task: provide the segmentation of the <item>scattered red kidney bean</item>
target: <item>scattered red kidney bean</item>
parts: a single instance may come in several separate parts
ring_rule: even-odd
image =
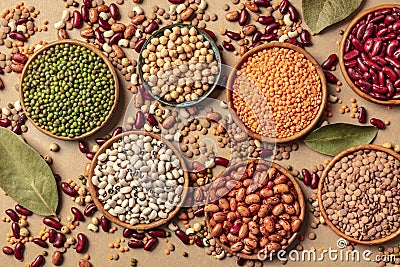
[[[76,9],[73,13],[73,15],[72,24],[73,28],[81,28],[82,26],[82,17],[81,13],[77,10]]]
[[[144,89],[143,85],[140,85],[139,84],[138,89],[145,100],[153,100],[152,96]]]
[[[194,210],[194,215],[197,217],[203,217],[204,215],[204,207],[202,207],[200,208],[195,211]]]
[[[133,239],[128,241],[128,246],[131,248],[143,248],[145,244],[144,243],[142,240],[137,240]]]
[[[4,254],[9,255],[13,255],[14,253],[14,252],[13,248],[12,248],[8,246],[3,246],[2,250]]]
[[[118,42],[122,39],[123,35],[123,33],[121,32],[117,32],[119,33],[116,33],[111,37],[109,42],[110,46],[115,45],[113,44],[118,44]]]
[[[240,34],[232,31],[227,30],[229,31],[226,31],[226,35],[233,40],[240,40],[241,38]]]
[[[15,210],[20,214],[26,216],[30,216],[34,213],[33,212],[19,204],[18,204],[16,205],[15,206]]]
[[[123,236],[124,238],[128,238],[131,237],[132,233],[133,235],[134,230],[127,228],[126,227],[123,231]]]
[[[184,0],[168,0],[170,3],[175,4],[180,4],[184,3]]]
[[[297,22],[299,18],[299,14],[295,7],[293,5],[289,4],[288,9],[288,11],[290,15],[290,20],[294,22]]]
[[[0,120],[0,126],[3,127],[7,127],[11,125],[11,121],[9,119],[5,118],[1,119]]]
[[[198,235],[194,235],[193,240],[195,244],[199,247],[204,247],[203,241],[202,240]]]
[[[148,34],[151,34],[152,33],[159,28],[159,26],[157,22],[156,21],[152,21],[148,26],[144,28],[144,32]]]
[[[22,133],[21,125],[17,123],[16,123],[14,127],[12,127],[12,132],[18,135],[21,135]]]
[[[325,71],[324,70],[324,74],[327,81],[328,82],[332,84],[335,84],[336,85],[338,81],[338,80],[335,75],[329,72]]]
[[[50,243],[54,243],[56,239],[57,233],[57,231],[53,229],[50,229],[49,231],[49,235],[48,239]]]
[[[63,192],[69,196],[74,197],[78,195],[78,192],[73,188],[66,182],[61,182],[61,188]]]
[[[371,118],[370,121],[371,124],[379,129],[384,129],[385,127],[385,125],[383,121],[379,119],[375,118]]]
[[[33,241],[33,243],[43,248],[48,248],[48,244],[43,240],[40,238],[34,238]]]
[[[74,220],[77,221],[85,221],[85,219],[83,215],[79,209],[75,207],[71,207],[71,211],[74,216]]]
[[[45,259],[43,255],[38,255],[35,259],[30,265],[30,267],[40,267],[44,265],[45,261]]]
[[[140,129],[144,126],[145,122],[144,114],[143,112],[139,110],[138,112],[137,110],[135,122],[135,127],[136,129]]]
[[[157,120],[153,114],[148,113],[147,112],[145,116],[147,121],[148,121],[150,125],[154,127],[155,126],[157,125]]]
[[[361,123],[365,123],[366,121],[366,109],[363,107],[359,107],[358,110],[358,121]]]
[[[318,174],[317,173],[313,173],[311,178],[311,182],[310,185],[311,189],[316,189],[318,186],[319,180],[320,178]]]
[[[78,147],[81,153],[88,153],[88,145],[83,141],[78,141]]]
[[[12,31],[14,32],[9,33],[9,37],[12,39],[23,42],[26,42],[27,40],[27,39],[24,34],[21,33],[16,31]]]
[[[256,21],[264,25],[268,25],[274,22],[275,22],[275,18],[272,16],[265,16],[261,15],[263,16],[259,16],[258,20]]]
[[[229,164],[229,160],[225,158],[221,157],[215,157],[214,161],[216,165],[223,166],[223,167],[227,167]]]
[[[150,238],[146,243],[144,246],[144,250],[147,251],[152,251],[154,249],[158,242],[158,239],[153,237],[154,238]]]
[[[19,260],[22,260],[23,259],[23,255],[25,248],[25,247],[24,243],[20,242],[19,242],[15,245],[14,252],[14,257]]]
[[[111,3],[113,4],[110,4],[109,9],[111,17],[115,20],[119,20],[121,16],[120,15],[119,9],[115,3]]]
[[[20,227],[18,223],[17,222],[13,222],[11,226],[12,231],[14,236],[16,239],[20,238]]]
[[[112,133],[112,135],[113,137],[118,135],[122,133],[123,132],[123,128],[121,127],[117,127],[117,129],[116,127]]]
[[[233,51],[235,50],[234,46],[230,43],[226,41],[223,41],[222,43],[222,47],[228,51]]]
[[[84,210],[84,215],[88,217],[94,216],[92,215],[97,211],[97,207],[96,207],[95,203],[92,202],[92,203],[87,204]]]
[[[300,34],[300,39],[301,43],[305,46],[310,46],[312,45],[311,40],[311,36],[308,30],[303,30]]]
[[[85,6],[83,5],[81,8],[81,12],[82,20],[85,22],[89,22],[89,9]]]
[[[300,171],[302,172],[303,180],[304,184],[306,185],[310,185],[311,183],[311,175],[309,171],[306,169],[304,168]]]
[[[176,236],[185,244],[188,245],[190,244],[190,241],[188,235],[185,235],[187,234],[183,231],[178,229],[178,230],[175,231]]]
[[[101,227],[104,232],[109,232],[111,228],[111,221],[103,215],[100,219],[100,223]]]
[[[95,142],[100,146],[101,146],[107,142],[107,139],[105,138],[96,138]]]
[[[216,36],[214,32],[205,28],[201,29],[201,31],[202,31],[209,35],[212,39],[216,40]]]
[[[332,54],[327,58],[328,59],[324,61],[321,66],[324,70],[331,70],[331,68],[337,64],[338,60],[338,56],[336,54]]]
[[[62,224],[56,220],[52,218],[48,217],[44,217],[46,218],[43,218],[43,222],[44,224],[57,230],[61,230],[62,226]]]
[[[143,233],[139,233],[135,231],[131,234],[132,239],[133,238],[138,240],[142,240],[147,236]]]
[[[79,253],[84,253],[87,249],[88,244],[88,240],[86,236],[83,233],[79,233],[77,236],[77,241],[76,252]]]
[[[249,14],[247,10],[245,9],[246,8],[242,9],[240,13],[238,22],[240,26],[244,26],[247,22],[249,18]]]
[[[93,160],[95,155],[95,153],[93,152],[89,152],[85,154],[86,158],[90,160]]]
[[[134,47],[134,50],[138,53],[139,53],[142,47],[146,41],[146,39],[144,38],[140,39],[136,42],[136,43]]]
[[[105,30],[111,30],[111,25],[107,22],[109,21],[104,20],[101,18],[100,17],[98,22],[101,27]]]
[[[104,44],[106,41],[103,35],[103,34],[99,28],[97,28],[94,30],[94,34],[97,41],[98,39],[99,43]]]
[[[27,120],[27,117],[25,113],[22,113],[17,121],[18,124],[23,125],[24,125]]]
[[[92,6],[91,1],[89,0],[83,0],[84,5],[88,8],[91,8]]]
[[[28,19],[26,18],[20,18],[16,20],[15,23],[16,26],[21,25],[28,22]]]
[[[12,60],[13,60],[18,63],[23,64],[25,64],[28,60],[27,56],[26,56],[23,54],[19,52],[12,54]]]
[[[8,209],[5,211],[6,215],[8,215],[12,221],[17,222],[19,221],[19,217],[17,213],[12,209]]]
[[[166,231],[159,229],[155,229],[157,230],[150,230],[147,232],[149,236],[154,237],[164,238],[169,236],[169,235]]]
[[[257,6],[262,7],[269,7],[270,5],[270,0],[254,0],[254,2]]]

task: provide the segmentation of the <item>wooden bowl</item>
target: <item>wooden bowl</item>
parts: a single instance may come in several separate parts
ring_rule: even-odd
[[[376,6],[362,12],[355,17],[350,23],[344,33],[342,39],[340,47],[339,62],[341,69],[343,75],[347,83],[351,88],[355,92],[360,96],[365,99],[371,102],[379,104],[388,105],[400,105],[400,100],[380,100],[372,97],[357,87],[352,80],[347,72],[343,59],[345,42],[351,33],[352,30],[356,24],[370,13],[374,12],[381,9],[388,8],[399,7],[400,9],[400,4],[386,4],[382,5]]]
[[[189,183],[189,175],[186,169],[186,164],[184,160],[181,156],[178,150],[168,141],[163,139],[159,136],[151,132],[144,132],[140,130],[132,130],[118,135],[108,140],[99,150],[95,155],[92,161],[88,180],[90,193],[99,211],[111,221],[123,227],[135,230],[146,230],[155,228],[167,223],[174,217],[176,216],[185,200],[187,194]],[[184,189],[181,196],[181,200],[180,204],[176,206],[174,210],[169,213],[167,218],[158,220],[153,222],[149,224],[140,224],[132,225],[128,223],[122,221],[118,218],[113,216],[105,210],[103,204],[99,201],[98,196],[98,188],[92,184],[92,179],[94,170],[97,165],[99,155],[100,155],[108,148],[114,143],[120,140],[124,135],[135,134],[149,136],[158,140],[161,140],[168,148],[172,149],[174,153],[180,161],[181,167],[184,171],[184,177],[185,181],[183,185]]]
[[[56,45],[63,44],[71,44],[85,47],[98,55],[107,65],[112,74],[114,80],[115,94],[115,98],[114,103],[103,123],[90,131],[80,135],[73,138],[60,136],[54,134],[44,129],[37,124],[33,119],[28,116],[29,121],[39,130],[45,134],[49,136],[57,139],[69,141],[74,140],[79,140],[87,137],[92,135],[98,131],[109,121],[113,114],[117,106],[119,95],[119,82],[117,74],[113,66],[106,56],[98,49],[92,45],[78,40],[68,39],[60,40],[47,44],[34,53],[29,59],[25,65],[21,75],[19,92],[21,101],[21,105],[25,113],[27,114],[23,91],[22,87],[23,81],[27,73],[29,65],[36,59],[38,55],[42,54],[47,49]]]
[[[305,128],[300,131],[289,137],[283,138],[277,138],[265,136],[254,132],[246,126],[244,126],[249,134],[252,138],[264,141],[270,143],[285,143],[293,141],[299,139],[307,134],[317,125],[318,121],[322,115],[327,102],[328,92],[325,76],[322,69],[318,63],[313,56],[303,49],[297,46],[288,43],[276,42],[272,42],[270,43],[266,43],[258,46],[249,51],[240,58],[235,65],[228,78],[227,85],[226,95],[228,104],[233,112],[232,116],[235,122],[240,125],[244,124],[236,113],[233,103],[233,86],[234,82],[237,77],[237,72],[246,61],[252,56],[263,50],[272,48],[277,47],[290,49],[302,54],[314,65],[321,81],[322,102],[320,106],[319,110],[317,114],[310,124]]]
[[[369,144],[367,145],[362,145],[350,148],[343,151],[337,155],[333,158],[325,169],[323,173],[319,182],[318,189],[318,197],[319,207],[322,215],[328,225],[336,234],[352,243],[355,243],[363,245],[372,245],[381,244],[393,239],[400,235],[400,228],[394,233],[384,238],[374,240],[366,241],[361,241],[354,238],[345,234],[337,228],[333,224],[329,219],[324,208],[322,198],[322,189],[324,185],[327,176],[329,172],[336,163],[340,161],[343,157],[353,153],[356,151],[368,149],[370,150],[381,151],[386,153],[392,156],[398,160],[400,160],[400,155],[396,153],[392,150],[376,145]]]
[[[241,162],[233,165],[227,168],[220,176],[223,176],[224,173],[229,173],[234,170],[240,167],[247,167],[250,163],[259,164],[275,168],[280,172],[290,179],[294,186],[296,193],[297,193],[301,211],[300,215],[298,216],[302,222],[302,227],[304,224],[305,213],[306,209],[305,206],[305,201],[304,196],[300,187],[297,181],[290,172],[283,167],[273,162],[262,160],[255,159]],[[258,260],[258,254],[250,255],[239,253],[232,252],[231,249],[220,241],[219,238],[214,238],[217,243],[226,251],[240,258],[252,260]],[[300,232],[295,232],[288,241],[288,244],[282,247],[283,250],[287,249],[296,239],[299,233]],[[209,217],[206,211],[205,213],[207,225],[210,232],[212,228],[209,224]]]

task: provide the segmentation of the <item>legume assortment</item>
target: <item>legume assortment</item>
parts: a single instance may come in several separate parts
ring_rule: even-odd
[[[27,115],[42,129],[56,136],[72,138],[78,137],[102,125],[110,114],[116,101],[116,84],[111,71],[103,60],[94,52],[83,46],[67,43],[53,45],[44,50],[29,64],[23,81],[21,85],[21,92]]]

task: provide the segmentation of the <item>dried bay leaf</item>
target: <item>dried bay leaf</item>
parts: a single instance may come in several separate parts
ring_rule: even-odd
[[[308,26],[314,33],[318,33],[327,27],[336,23],[346,18],[358,8],[364,0],[302,0],[302,5],[303,17],[305,21]]]
[[[317,129],[310,133],[304,141],[307,146],[316,151],[320,153],[332,156],[336,155],[342,151],[348,148],[359,145],[368,144],[376,137],[378,130],[376,127],[370,126],[359,126],[350,124],[340,123],[323,126]]]
[[[39,215],[46,216],[52,215],[56,216],[56,212],[59,200],[58,195],[58,191],[54,176],[50,168],[40,155],[13,133],[5,128],[0,127],[0,187],[17,202]]]

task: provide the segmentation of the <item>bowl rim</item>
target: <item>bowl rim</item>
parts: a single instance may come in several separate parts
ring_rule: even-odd
[[[301,212],[298,217],[302,222],[302,228],[305,224],[305,217],[306,213],[305,200],[303,192],[299,184],[295,178],[287,169],[280,165],[274,162],[262,159],[251,159],[251,160],[239,162],[227,168],[219,175],[218,174],[217,180],[221,176],[234,170],[240,167],[247,166],[250,164],[262,164],[266,166],[273,167],[290,179],[293,184],[295,190],[298,195],[298,199],[300,206]],[[226,251],[240,258],[252,260],[258,260],[258,254],[247,255],[242,253],[232,252],[230,248],[226,245],[222,243],[219,239],[214,237],[214,240]],[[288,241],[288,244],[282,247],[282,250],[285,250],[291,246],[298,236],[301,230],[301,229],[292,235]],[[206,222],[208,228],[210,233],[212,228],[209,224],[209,219],[208,212],[205,212]]]
[[[364,245],[372,245],[381,244],[393,239],[400,235],[400,228],[395,232],[390,235],[383,238],[373,240],[365,241],[358,240],[352,237],[347,235],[338,229],[329,219],[326,213],[325,208],[322,201],[322,189],[325,183],[325,180],[329,172],[335,164],[343,158],[343,157],[353,153],[360,150],[372,150],[384,152],[394,157],[398,160],[400,160],[400,155],[390,149],[381,146],[370,144],[365,145],[361,145],[349,148],[343,151],[334,157],[329,163],[323,172],[318,185],[318,201],[321,214],[328,226],[333,231],[339,236],[350,242],[359,244]]]
[[[291,136],[283,138],[273,137],[269,137],[256,133],[244,125],[246,131],[252,138],[270,143],[278,143],[278,144],[291,142],[303,137],[313,130],[324,113],[327,103],[328,93],[328,89],[325,76],[323,70],[315,58],[307,51],[295,45],[289,43],[277,42],[270,42],[257,46],[244,54],[235,64],[228,78],[226,92],[226,98],[235,122],[237,123],[243,124],[243,122],[236,113],[233,103],[233,83],[237,77],[237,73],[242,65],[247,61],[247,59],[260,51],[277,47],[290,49],[302,54],[312,63],[316,70],[321,82],[321,90],[322,96],[321,103],[319,106],[319,111],[309,125],[300,131]]]
[[[175,146],[169,141],[164,139],[160,136],[152,132],[145,132],[141,130],[131,130],[117,135],[108,140],[100,148],[96,153],[90,165],[89,176],[88,174],[89,191],[95,204],[98,209],[106,218],[120,226],[134,230],[142,231],[152,229],[158,227],[167,223],[176,216],[179,211],[181,207],[184,203],[188,192],[189,184],[189,175],[187,171],[185,171],[187,168],[186,163],[183,158],[180,154]],[[118,217],[115,217],[105,210],[103,204],[99,201],[98,196],[98,189],[92,182],[92,178],[94,174],[94,170],[97,165],[98,157],[108,148],[114,143],[120,141],[125,135],[135,134],[140,135],[149,136],[163,142],[168,148],[172,149],[174,153],[177,157],[181,164],[181,168],[184,172],[183,176],[185,181],[183,185],[184,189],[181,195],[181,200],[179,204],[172,211],[168,213],[168,217],[164,219],[160,219],[151,223],[147,224],[142,223],[134,225],[121,221]]]
[[[138,60],[138,71],[139,77],[142,83],[143,88],[147,91],[154,100],[159,102],[165,105],[173,107],[188,107],[193,106],[200,103],[210,95],[214,91],[218,84],[220,80],[221,76],[222,60],[220,52],[212,37],[207,33],[201,29],[196,26],[186,24],[178,23],[165,26],[152,33],[151,35],[145,42],[140,50]],[[143,63],[142,53],[146,48],[153,38],[163,33],[167,29],[171,29],[176,26],[182,28],[195,28],[198,32],[205,37],[206,41],[209,41],[211,48],[214,52],[219,70],[218,74],[214,75],[215,81],[211,88],[204,94],[198,99],[194,101],[185,101],[179,104],[163,100],[159,97],[153,94],[148,83],[144,80],[143,76],[143,72],[141,67]],[[183,64],[189,64],[187,62]]]
[[[86,48],[95,53],[101,58],[108,67],[113,77],[114,81],[114,95],[115,97],[113,105],[107,116],[101,125],[94,128],[90,131],[80,135],[73,138],[55,135],[49,131],[44,129],[39,125],[29,116],[27,116],[29,121],[39,130],[46,135],[60,140],[71,141],[81,140],[94,134],[104,127],[109,121],[116,110],[119,98],[119,81],[118,76],[115,69],[107,57],[96,47],[88,43],[79,40],[73,39],[64,39],[51,42],[45,45],[35,52],[28,60],[24,67],[20,77],[19,92],[20,100],[23,111],[27,114],[25,105],[23,87],[22,88],[23,81],[27,73],[29,66],[38,56],[51,47],[61,44],[70,44],[75,45],[82,46]]]
[[[396,7],[400,8],[400,4],[384,4],[382,5],[374,6],[358,14],[350,23],[347,27],[342,37],[340,46],[339,59],[339,63],[343,76],[350,87],[353,91],[363,98],[373,103],[384,105],[400,105],[400,100],[380,100],[372,97],[358,88],[354,83],[350,77],[345,67],[343,58],[344,54],[344,49],[345,43],[351,33],[352,30],[357,23],[370,13],[383,9]]]

